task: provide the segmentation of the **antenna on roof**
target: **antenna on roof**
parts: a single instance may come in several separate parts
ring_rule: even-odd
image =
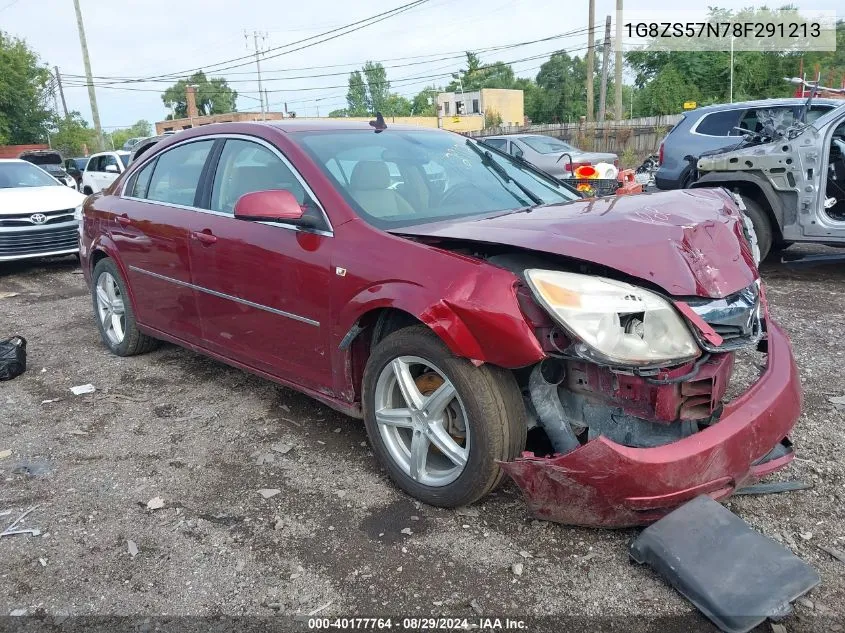
[[[375,128],[375,132],[378,133],[388,128],[381,112],[377,112],[374,120],[369,121],[369,125]]]

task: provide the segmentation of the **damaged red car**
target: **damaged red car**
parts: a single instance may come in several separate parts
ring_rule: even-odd
[[[754,257],[755,236],[730,195],[722,190],[691,190],[584,200],[571,188],[522,161],[450,132],[388,125],[374,124],[297,122],[210,125],[170,136],[133,164],[109,189],[86,200],[81,231],[81,258],[102,340],[116,355],[127,356],[152,350],[159,340],[170,341],[303,392],[351,416],[363,418],[375,454],[398,486],[425,503],[449,507],[473,503],[494,489],[507,474],[515,480],[536,516],[571,524],[620,527],[651,522],[701,493],[719,499],[787,464],[794,456],[787,436],[800,412],[800,383],[787,336],[770,317]],[[740,395],[728,396],[737,352],[761,354],[761,375]]]

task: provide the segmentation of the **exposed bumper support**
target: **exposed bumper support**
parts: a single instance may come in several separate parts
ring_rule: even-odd
[[[794,458],[791,449],[770,461],[760,461],[785,439],[800,415],[801,401],[800,381],[788,339],[783,331],[769,318],[768,323],[768,362],[766,371],[748,391],[725,407],[721,419],[713,425],[689,437],[656,448],[630,448],[599,437],[568,453],[551,458],[540,458],[528,453],[514,462],[503,463],[502,467],[522,489],[532,512],[540,518],[576,525],[622,527],[646,524],[657,520],[676,507],[704,493],[717,500],[730,496],[737,488],[748,485],[789,463]]]

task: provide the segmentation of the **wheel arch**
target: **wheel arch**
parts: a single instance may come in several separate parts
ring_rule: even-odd
[[[129,277],[125,266],[121,259],[118,255],[116,246],[107,238],[102,236],[90,246],[88,258],[88,273],[91,280],[91,288],[95,285],[96,281],[93,277],[93,272],[96,266],[102,259],[109,258],[114,262],[123,278],[134,313],[137,315],[137,304],[133,289],[129,281]]]

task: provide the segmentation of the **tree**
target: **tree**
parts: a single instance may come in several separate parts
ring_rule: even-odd
[[[24,144],[42,141],[45,137],[46,127],[50,122],[51,114],[46,106],[48,94],[48,84],[52,78],[49,71],[40,64],[38,56],[22,40],[13,38],[0,30],[0,144]]]
[[[138,120],[135,124],[128,128],[114,130],[111,134],[111,143],[116,149],[120,149],[128,139],[132,138],[152,136],[152,126],[147,120]]]
[[[386,75],[386,70],[380,62],[374,63],[368,60],[363,67],[363,73],[367,83],[368,112],[373,114],[377,112],[385,113],[390,95],[389,91],[390,83]]]
[[[347,94],[347,112],[348,116],[367,116],[369,113],[369,105],[366,85],[361,72],[357,70],[350,73],[349,80],[349,86]]]
[[[97,136],[95,130],[89,126],[87,122],[78,111],[71,111],[67,117],[54,116],[51,125],[51,145],[66,157],[83,156],[97,147]]]
[[[396,93],[390,93],[386,100],[381,111],[384,116],[411,116],[412,104],[410,100]]]
[[[447,85],[446,90],[450,92],[454,92],[463,88],[464,91],[472,91],[484,88],[493,88],[508,89],[513,88],[515,81],[515,73],[510,65],[500,61],[485,65],[482,65],[478,57],[474,52],[466,51],[467,67],[452,75],[454,80]]]
[[[186,118],[188,115],[185,89],[188,84],[196,87],[196,99],[199,115],[221,114],[236,111],[236,105],[238,93],[230,87],[224,78],[213,78],[209,80],[203,72],[199,71],[190,76],[187,80],[180,80],[165,90],[162,96],[162,100],[165,106],[174,110],[176,118]]]
[[[330,111],[328,115],[329,118],[344,118],[349,116],[347,109],[338,109]]]
[[[436,116],[436,110],[437,106],[436,99],[439,90],[433,86],[425,88],[413,98],[412,103],[411,114],[418,116]]]
[[[683,111],[683,103],[690,100],[694,101],[699,98],[698,89],[687,81],[674,66],[670,64],[660,71],[643,89],[638,91],[635,98],[636,111],[639,116],[646,116],[675,114]]]

